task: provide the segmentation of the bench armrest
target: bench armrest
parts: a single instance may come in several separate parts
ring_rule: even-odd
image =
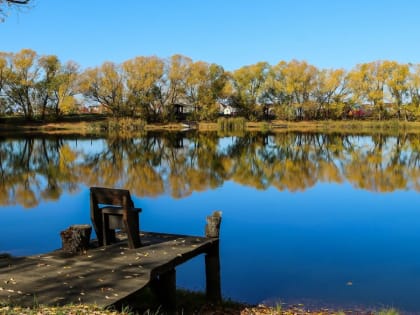
[[[135,208],[130,208],[130,210],[138,212],[142,212],[142,208],[138,208],[134,207]]]

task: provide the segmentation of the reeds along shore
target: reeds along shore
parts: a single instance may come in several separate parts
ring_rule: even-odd
[[[277,120],[257,122],[248,121],[241,117],[235,118],[221,118],[214,122],[203,122],[191,124],[192,128],[186,128],[185,123],[148,124],[142,120],[130,118],[125,118],[120,120],[104,118],[94,120],[81,118],[76,121],[48,122],[30,122],[12,119],[0,121],[0,132],[4,133],[11,132],[15,133],[46,134],[79,134],[83,135],[94,134],[99,134],[104,135],[109,134],[121,136],[137,136],[148,131],[184,131],[188,129],[192,129],[199,131],[216,131],[225,134],[236,134],[248,131],[269,132],[314,132],[327,133],[334,132],[346,134],[357,133],[363,133],[367,134],[374,133],[392,134],[411,133],[420,133],[420,122],[408,122],[395,120],[383,121],[355,120],[335,121],[336,120],[303,121],[293,122],[281,120]]]

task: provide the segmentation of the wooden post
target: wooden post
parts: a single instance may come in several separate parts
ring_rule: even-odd
[[[207,299],[215,303],[219,303],[222,299],[221,288],[220,261],[219,248],[219,241],[217,241],[211,248],[207,253],[205,257],[206,284],[206,293]]]
[[[212,215],[211,216],[207,216],[206,221],[205,235],[206,237],[215,238],[219,238],[220,226],[222,218],[222,216],[221,218],[222,212],[220,211],[214,211]]]
[[[62,250],[71,253],[83,252],[89,248],[90,239],[92,228],[89,224],[83,224],[81,225],[73,225],[68,228],[60,233],[62,240]]]
[[[176,307],[176,272],[175,267],[166,272],[161,274],[153,279],[150,284],[150,287],[152,291],[165,311],[175,311]]]
[[[220,261],[219,244],[219,240],[216,240],[206,254],[205,259],[206,285],[206,293],[207,299],[215,303],[219,303],[222,299],[221,288]],[[206,218],[207,223],[205,231],[206,231],[206,237],[219,238],[220,227],[221,221],[221,211],[216,211],[211,215]]]

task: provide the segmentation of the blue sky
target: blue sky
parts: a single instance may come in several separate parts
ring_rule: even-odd
[[[34,7],[21,13],[13,12],[0,27],[0,51],[16,52],[23,48],[32,48],[40,54],[55,54],[63,61],[74,60],[84,68],[97,66],[106,61],[121,62],[137,56],[156,55],[163,58],[179,53],[192,58],[222,65],[228,71],[261,61],[266,61],[272,64],[293,59],[304,60],[320,68],[351,68],[359,63],[386,59],[401,62],[420,63],[420,1],[410,0],[256,0],[122,0],[115,1],[85,0],[34,0]]]

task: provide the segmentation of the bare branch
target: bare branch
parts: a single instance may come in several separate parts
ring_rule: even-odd
[[[6,2],[13,4],[27,4],[31,1],[29,0],[6,0]]]
[[[0,0],[0,23],[4,21],[5,17],[7,17],[9,12],[12,10],[17,10],[21,6],[26,6],[31,2],[34,0]]]

